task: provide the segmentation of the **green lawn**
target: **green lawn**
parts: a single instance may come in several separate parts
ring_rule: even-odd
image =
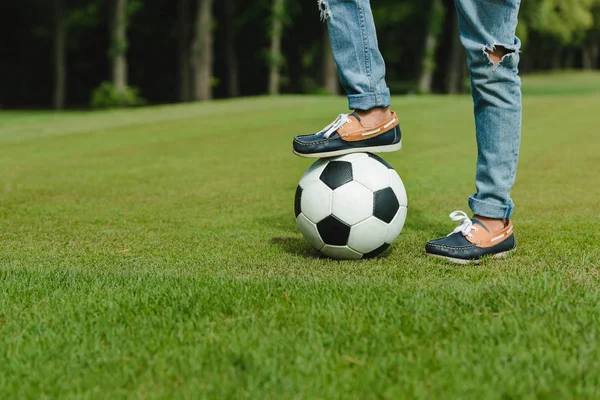
[[[404,180],[409,198],[408,219],[400,238],[382,258],[357,262],[338,262],[318,257],[295,228],[293,201],[297,181],[311,162],[291,155],[291,136],[319,128],[346,108],[344,98],[308,97],[260,98],[110,112],[0,113],[0,399],[82,398],[99,399],[138,398],[368,398],[505,399],[528,398],[600,398],[600,91],[542,91],[564,83],[556,77],[525,79],[525,114],[521,161],[513,196],[517,206],[514,218],[519,249],[504,261],[487,261],[478,267],[455,267],[423,256],[425,241],[448,233],[454,226],[447,215],[458,208],[467,211],[466,197],[474,191],[475,146],[470,97],[405,97],[393,99],[404,131],[404,150],[385,156]],[[600,75],[583,78],[589,87],[600,88]]]

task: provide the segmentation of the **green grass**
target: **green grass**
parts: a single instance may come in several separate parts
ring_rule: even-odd
[[[384,257],[370,261],[340,262],[317,257],[295,229],[293,199],[296,183],[310,162],[291,155],[291,135],[320,127],[346,107],[344,98],[308,97],[261,98],[111,112],[0,113],[0,398],[109,398],[441,398],[498,399],[521,398],[598,398],[600,394],[600,173],[600,94],[525,95],[525,115],[521,159],[514,194],[518,252],[505,261],[487,261],[478,267],[456,267],[423,257],[424,242],[454,228],[447,214],[459,208],[467,211],[466,198],[474,189],[475,146],[470,97],[395,97],[394,108],[401,116],[406,148],[387,157],[404,180],[409,198],[408,219],[401,237]],[[589,75],[587,85],[600,87],[600,77]]]
[[[524,82],[523,93],[525,96],[540,95],[565,95],[569,96],[578,95],[600,95],[600,74],[597,72],[591,72],[575,73],[567,71],[557,71],[549,73],[538,73],[524,76]]]

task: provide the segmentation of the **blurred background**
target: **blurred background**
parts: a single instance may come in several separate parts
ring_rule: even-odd
[[[0,2],[0,108],[75,109],[100,108],[181,102],[280,93],[317,94],[340,94],[341,90],[329,47],[326,26],[321,20],[317,0],[36,0]],[[386,61],[388,84],[394,94],[413,93],[462,93],[469,90],[464,53],[458,40],[456,13],[452,0],[371,0],[381,49]],[[525,0],[522,5],[518,35],[523,40],[522,74],[559,70],[598,70],[600,63],[600,0]]]

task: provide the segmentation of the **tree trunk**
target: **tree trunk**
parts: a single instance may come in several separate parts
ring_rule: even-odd
[[[451,20],[452,25],[451,32],[452,38],[450,54],[447,60],[446,92],[450,94],[455,94],[462,93],[463,87],[464,72],[466,68],[466,54],[460,40],[460,35],[458,23],[458,19],[454,6],[452,6],[451,11],[448,16]]]
[[[592,60],[590,48],[588,46],[584,46],[582,50],[582,66],[583,70],[589,71],[592,70]]]
[[[235,14],[235,0],[225,0],[225,44],[226,62],[228,73],[228,93],[229,97],[237,97],[240,95],[239,82],[239,73],[238,62],[236,54],[235,37],[236,39]]]
[[[178,29],[178,52],[179,74],[179,89],[178,94],[180,102],[186,102],[191,100],[191,83],[190,46],[190,25],[189,21],[190,5],[190,0],[179,0],[178,19]]]
[[[53,100],[53,105],[54,109],[63,109],[65,105],[66,79],[66,42],[67,26],[64,13],[64,0],[54,0],[54,71],[55,75],[54,79]]]
[[[121,92],[125,91],[127,84],[127,62],[126,53],[127,49],[126,28],[127,23],[126,18],[127,0],[113,0],[113,8],[111,28],[111,47],[112,69],[112,76],[113,84],[117,91]]]
[[[276,95],[280,93],[280,71],[282,63],[282,53],[281,48],[283,25],[283,14],[285,10],[284,0],[273,0],[272,11],[271,42],[270,55],[269,59],[270,63],[269,86],[268,91],[270,95]]]
[[[432,0],[431,8],[429,13],[427,29],[427,35],[425,41],[425,46],[422,59],[420,76],[418,84],[418,89],[420,93],[431,93],[432,87],[433,75],[435,71],[435,57],[438,43],[438,39],[442,25],[444,10],[442,0]]]
[[[582,56],[582,64],[584,70],[591,70],[598,69],[598,61],[600,50],[600,45],[593,43],[583,47]]]
[[[575,67],[575,52],[573,48],[568,48],[566,51],[566,56],[565,54],[564,60],[563,69],[570,70],[574,69]]]
[[[198,0],[198,4],[196,16],[194,42],[192,47],[194,86],[194,99],[200,101],[207,101],[212,99],[213,38],[212,27],[213,21],[212,8],[213,4],[213,0]]]
[[[552,58],[551,69],[554,70],[560,70],[561,68],[562,62],[562,48],[561,48],[557,46],[557,47],[554,52]]]
[[[331,95],[337,95],[339,92],[339,79],[335,61],[332,53],[328,31],[326,25],[325,26],[323,38],[323,67],[322,65],[324,87],[327,93]]]

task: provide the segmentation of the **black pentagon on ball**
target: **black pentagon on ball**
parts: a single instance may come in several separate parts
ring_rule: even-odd
[[[389,223],[393,220],[399,209],[400,205],[395,194],[392,189],[389,187],[378,191],[374,193],[374,206],[373,215],[377,218],[384,222]]]
[[[327,165],[323,171],[320,176],[320,180],[324,182],[330,189],[334,190],[353,180],[352,165],[350,162],[340,161],[330,161]]]
[[[329,216],[317,224],[317,228],[320,235],[325,244],[339,246],[343,246],[347,244],[350,235],[351,227],[342,222],[333,216]]]
[[[362,258],[365,259],[369,259],[374,258],[381,254],[382,253],[390,247],[390,244],[386,243],[384,243],[384,244],[375,250],[368,253],[364,254]]]
[[[303,190],[301,186],[298,186],[295,195],[295,216],[298,217],[298,216],[301,212],[301,198]]]
[[[382,158],[374,154],[370,153],[368,153],[368,155],[369,157],[378,161],[384,165],[389,169],[394,169],[389,163]]]

